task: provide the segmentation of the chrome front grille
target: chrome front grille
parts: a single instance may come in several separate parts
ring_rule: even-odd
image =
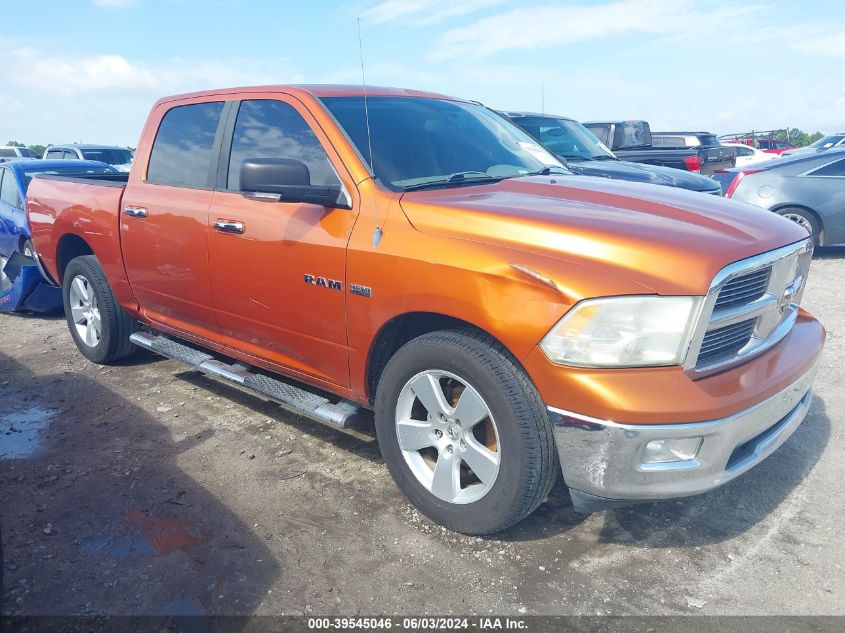
[[[760,298],[767,290],[771,273],[771,266],[767,267],[736,277],[727,282],[719,292],[714,307],[716,311],[723,309],[745,304]]]
[[[708,364],[726,357],[733,357],[744,347],[748,344],[753,334],[756,318],[744,321],[713,330],[708,331],[705,335],[698,355],[698,364]]]
[[[787,335],[795,322],[812,255],[812,243],[808,240],[731,264],[717,274],[704,301],[684,366],[686,370],[695,374],[711,373],[744,361],[770,348]]]

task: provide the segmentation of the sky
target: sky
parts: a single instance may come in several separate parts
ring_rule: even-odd
[[[6,11],[0,42],[0,145],[10,139],[28,144],[83,142],[135,146],[150,106],[161,96],[217,87],[293,83],[361,83],[357,24],[360,18],[367,83],[421,89],[478,100],[496,109],[544,111],[578,119],[648,119],[653,130],[690,129],[727,133],[786,127],[825,132],[845,130],[845,2],[839,0],[425,0],[28,0],[0,0]]]

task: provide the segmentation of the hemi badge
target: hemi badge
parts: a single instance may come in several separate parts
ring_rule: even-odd
[[[372,289],[369,287],[357,284],[350,284],[349,288],[351,293],[360,296],[368,298],[372,297]]]

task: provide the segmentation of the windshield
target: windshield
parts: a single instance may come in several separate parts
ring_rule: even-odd
[[[28,148],[19,148],[20,153],[22,157],[35,158],[39,158],[41,157],[32,150]]]
[[[835,145],[845,139],[845,135],[836,134],[838,135],[829,135],[822,138],[811,144],[810,147],[829,147]]]
[[[411,97],[369,97],[367,103],[371,140],[368,139],[363,97],[327,97],[320,99],[337,121],[366,163],[370,163],[369,147],[371,142],[374,177],[384,186],[392,190],[477,184],[551,170],[568,174],[559,161],[523,132],[498,115],[480,105],[439,99]]]
[[[82,149],[83,157],[87,160],[94,160],[104,162],[113,165],[121,165],[130,163],[133,157],[132,153],[129,149],[109,148],[101,148],[96,149]]]
[[[569,160],[589,160],[615,158],[611,151],[591,132],[578,122],[572,120],[549,117],[531,116],[520,116],[513,119],[516,124],[540,142],[549,150],[555,154]]]
[[[81,166],[77,163],[70,163],[66,166],[56,167],[52,167],[48,169],[38,168],[29,168],[21,170],[23,175],[24,183],[24,192],[26,192],[31,181],[35,177],[39,175],[72,175],[118,173],[114,169],[107,165],[97,166]]]

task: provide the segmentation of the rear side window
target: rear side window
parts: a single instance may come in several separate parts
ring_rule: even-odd
[[[151,183],[196,188],[208,188],[210,164],[217,158],[213,154],[214,141],[224,104],[220,102],[209,102],[175,107],[168,111],[162,120],[152,148],[147,174],[147,181]]]
[[[63,154],[62,150],[48,150],[46,157],[48,159],[62,159]]]
[[[659,136],[653,136],[652,141],[652,145],[655,147],[670,147],[677,148],[686,147],[687,143],[685,137],[681,136],[666,136],[663,135]]]
[[[845,159],[843,159],[824,166],[810,173],[811,176],[841,177],[845,176]]]
[[[75,151],[71,150],[65,150],[64,152],[63,159],[68,160],[74,160],[78,159],[78,157]]]
[[[308,167],[311,184],[316,186],[339,185],[340,181],[318,139],[306,121],[292,106],[284,102],[273,100],[248,100],[242,102],[239,109],[232,142],[229,164],[227,188],[238,192],[240,170],[242,161],[253,158],[283,158],[299,160]]]
[[[0,199],[7,204],[15,208],[21,208],[22,204],[18,191],[16,180],[10,170],[6,169],[1,169],[0,174],[2,177],[2,181],[0,181]]]

